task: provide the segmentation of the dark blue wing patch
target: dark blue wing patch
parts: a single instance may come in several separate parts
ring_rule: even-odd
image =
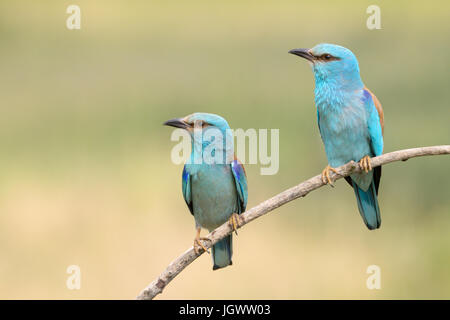
[[[239,206],[240,212],[238,212],[239,214],[245,211],[246,210],[248,195],[247,182],[245,170],[243,166],[237,158],[235,158],[235,159],[231,164],[232,172],[235,180],[236,188],[238,194],[239,200]]]
[[[192,215],[194,215],[193,210],[192,200],[191,193],[191,180],[189,172],[186,170],[186,166],[185,165],[183,170],[182,177],[182,189],[183,197]]]

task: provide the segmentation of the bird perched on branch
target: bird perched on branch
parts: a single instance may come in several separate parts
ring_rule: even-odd
[[[163,124],[186,130],[191,135],[192,147],[190,158],[185,164],[182,176],[182,190],[184,199],[195,220],[197,232],[194,242],[194,249],[197,254],[203,249],[208,252],[202,241],[208,239],[200,237],[201,228],[205,228],[211,231],[224,223],[228,220],[236,233],[240,222],[238,214],[245,212],[248,197],[247,190],[247,182],[244,167],[234,155],[233,136],[227,121],[218,115],[205,113],[195,113],[182,118],[178,118],[167,121]],[[232,264],[232,233],[230,235],[216,243],[212,248],[213,270],[225,267]]]
[[[319,128],[329,164],[322,172],[322,178],[324,182],[333,185],[330,175],[330,171],[337,173],[334,168],[342,165],[352,160],[358,161],[364,172],[351,174],[346,180],[353,187],[357,200],[359,211],[365,223],[370,230],[379,228],[381,223],[380,211],[377,198],[378,190],[381,174],[381,166],[372,170],[370,157],[381,155],[383,150],[383,139],[384,119],[383,112],[380,102],[372,92],[366,88],[360,77],[358,62],[354,54],[348,49],[341,46],[330,44],[320,44],[310,49],[292,49],[289,53],[305,58],[312,67],[315,79],[315,99]]]

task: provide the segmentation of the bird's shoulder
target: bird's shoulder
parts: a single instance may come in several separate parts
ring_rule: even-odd
[[[245,168],[241,161],[238,159],[236,155],[234,155],[234,159],[231,165],[233,172],[236,172],[234,173],[238,174],[238,179],[242,174],[243,173],[246,178],[246,173]]]
[[[245,169],[241,161],[235,156],[233,162],[232,160],[231,167],[232,171],[235,181],[239,199],[240,206],[238,214],[245,211],[247,205],[248,191],[247,181]]]
[[[190,175],[187,169],[187,165],[185,165],[183,169],[182,178],[182,189],[183,197],[192,215],[194,214],[193,211],[192,199],[191,184]]]
[[[366,87],[364,87],[364,97],[367,98],[371,98],[372,101],[378,113],[379,118],[382,131],[384,134],[384,114],[381,103],[380,102],[373,92]]]

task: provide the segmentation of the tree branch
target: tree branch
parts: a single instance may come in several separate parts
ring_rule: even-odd
[[[324,186],[321,175],[317,175],[291,188],[286,190],[250,209],[240,215],[240,227],[265,214],[283,205],[300,197],[303,197],[312,191]],[[203,250],[198,254],[195,253],[193,247],[191,247],[181,255],[169,264],[169,265],[163,272],[140,293],[137,299],[142,300],[149,300],[160,294],[170,281],[171,281],[184,269],[202,254]],[[371,159],[371,166],[375,167],[398,161],[405,161],[411,158],[423,156],[450,154],[450,145],[443,145],[441,146],[436,146],[408,149],[391,152]],[[227,222],[212,231],[207,237],[210,241],[203,241],[206,248],[209,248],[223,238],[232,232],[232,227]],[[354,173],[362,171],[358,163],[352,161],[336,169],[339,174],[335,174],[331,172],[331,177],[334,181]]]

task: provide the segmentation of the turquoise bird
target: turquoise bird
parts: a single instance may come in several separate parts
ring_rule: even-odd
[[[328,166],[322,171],[322,178],[324,182],[333,185],[330,175],[330,171],[337,173],[334,168],[342,165],[352,160],[359,163],[364,172],[351,174],[346,180],[353,188],[356,196],[359,211],[367,227],[371,230],[379,228],[381,223],[380,211],[377,197],[381,174],[381,167],[377,167],[372,170],[370,157],[382,155],[383,146],[384,114],[380,103],[376,96],[362,83],[357,59],[350,50],[341,46],[330,44],[320,44],[310,49],[292,49],[289,53],[305,58],[312,67],[315,79],[315,100],[319,129],[325,148],[328,161]]]
[[[201,228],[205,228],[211,231],[227,221],[232,225],[234,232],[239,226],[239,215],[245,211],[248,197],[246,173],[243,166],[234,154],[233,136],[226,120],[218,115],[205,113],[195,113],[185,117],[168,120],[164,124],[170,126],[183,129],[190,133],[192,145],[190,159],[186,162],[182,175],[182,191],[184,199],[191,213],[194,217],[197,233],[194,242],[194,249],[197,254],[203,249],[208,252],[200,240],[207,240],[200,237]],[[212,248],[213,270],[232,265],[232,234],[215,244]]]

